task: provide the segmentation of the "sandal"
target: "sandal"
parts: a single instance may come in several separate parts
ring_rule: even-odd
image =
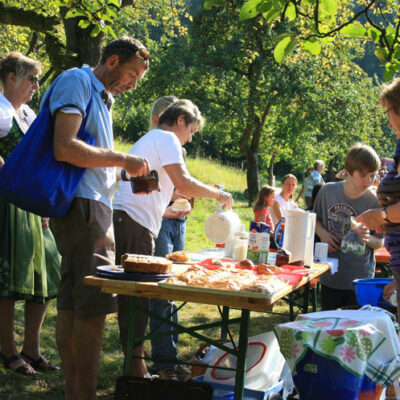
[[[29,363],[24,362],[24,364],[19,366],[15,369],[11,368],[11,364],[14,362],[22,359],[21,355],[19,354],[14,355],[8,358],[6,358],[1,352],[0,355],[3,364],[6,369],[9,369],[19,374],[26,376],[33,376],[40,375],[40,373],[35,370]]]
[[[26,354],[25,352],[21,351],[20,356],[32,366],[35,370],[46,371],[53,371],[60,370],[60,367],[46,360],[42,355],[36,360]]]

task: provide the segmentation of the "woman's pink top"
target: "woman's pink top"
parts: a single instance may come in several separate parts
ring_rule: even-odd
[[[271,227],[271,232],[274,232],[274,225],[272,220],[271,215],[267,207],[262,207],[262,208],[255,211],[254,212],[254,217],[256,222],[264,222]]]

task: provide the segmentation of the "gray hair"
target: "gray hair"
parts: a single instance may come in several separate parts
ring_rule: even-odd
[[[156,125],[153,120],[153,116],[157,116],[158,117],[164,112],[166,108],[175,102],[178,101],[178,98],[174,96],[164,96],[159,98],[153,103],[150,114],[149,126],[149,130],[155,129]]]
[[[167,107],[167,108],[160,116],[159,121],[159,125],[164,124],[164,123],[169,126],[173,126],[177,121],[179,117],[183,115],[185,119],[186,125],[188,125],[195,122],[198,126],[198,130],[202,129],[204,125],[204,119],[200,111],[196,105],[189,100],[183,99],[184,100],[179,100]]]
[[[41,73],[41,63],[16,51],[13,51],[6,55],[7,56],[0,57],[0,90],[3,91],[7,78],[10,73],[14,73],[17,78],[17,84],[24,78],[28,76],[29,74],[36,75]]]
[[[323,160],[316,160],[314,163],[314,170],[317,170],[319,167],[323,167],[324,165],[324,164]]]

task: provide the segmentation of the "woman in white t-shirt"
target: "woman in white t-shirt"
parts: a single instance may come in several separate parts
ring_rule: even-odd
[[[292,210],[298,208],[296,204],[292,199],[292,197],[296,189],[298,182],[296,177],[292,174],[288,174],[283,177],[282,183],[282,192],[275,196],[275,201],[271,209],[271,215],[275,226],[282,218],[286,218],[287,214],[287,210]]]

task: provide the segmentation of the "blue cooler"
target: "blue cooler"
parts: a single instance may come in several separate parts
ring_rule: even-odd
[[[296,369],[297,374],[293,377],[294,383],[299,394],[301,400],[357,400],[361,389],[364,389],[363,385],[364,377],[360,378],[344,369],[339,363],[333,360],[323,357],[308,349],[306,354],[302,360],[297,364]]]

